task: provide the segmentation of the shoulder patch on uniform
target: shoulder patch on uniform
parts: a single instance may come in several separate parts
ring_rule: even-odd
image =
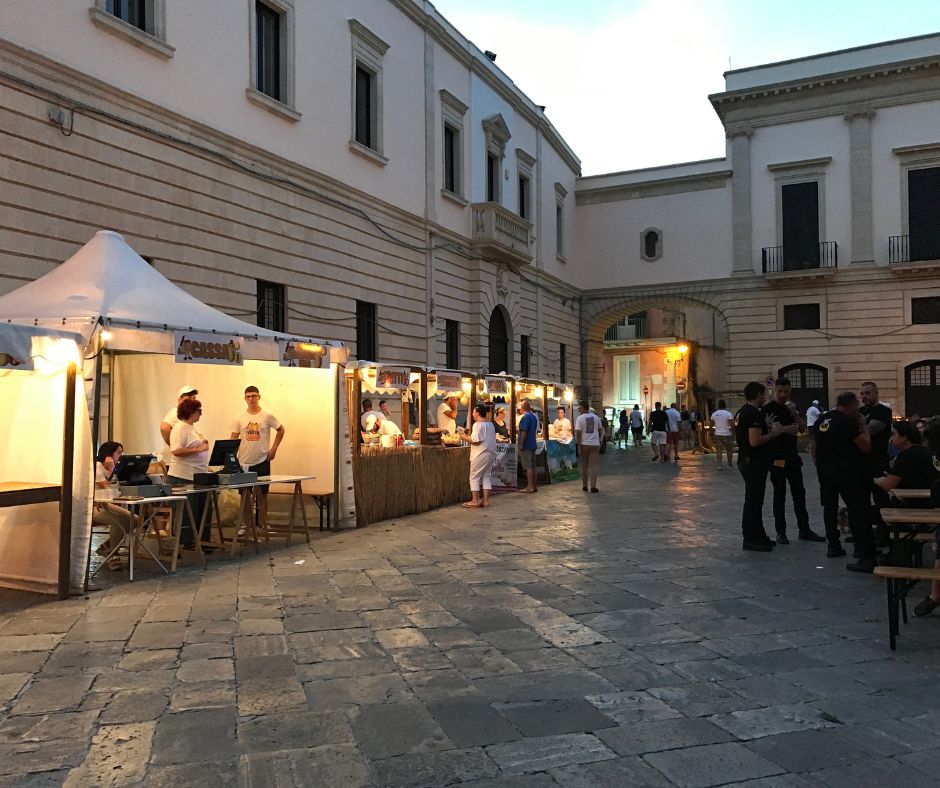
[[[936,457],[933,457],[933,465],[936,471],[940,472],[940,458]]]
[[[818,429],[821,432],[827,432],[830,426],[830,422],[828,419],[823,421],[819,424]]]

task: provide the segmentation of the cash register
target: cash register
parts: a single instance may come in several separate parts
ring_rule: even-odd
[[[208,463],[209,467],[220,467],[218,471],[194,474],[193,486],[220,486],[252,483],[257,481],[259,475],[255,472],[243,471],[238,461],[237,454],[240,443],[239,439],[216,440]]]
[[[154,456],[150,454],[123,454],[113,472],[119,484],[119,492],[122,497],[155,497],[172,494],[170,485],[160,481],[156,481],[147,473]]]

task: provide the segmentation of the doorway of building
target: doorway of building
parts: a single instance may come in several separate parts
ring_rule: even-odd
[[[778,372],[778,376],[788,378],[791,383],[791,398],[801,413],[805,413],[814,400],[818,400],[820,409],[824,411],[829,408],[828,395],[828,370],[824,367],[813,364],[794,364],[781,368]]]
[[[489,362],[488,366],[491,373],[512,372],[510,365],[511,353],[511,330],[508,317],[503,307],[498,306],[493,309],[490,317],[488,334],[489,338]]]
[[[940,414],[940,360],[926,360],[905,367],[905,409],[907,417],[914,414],[921,416],[930,416]]]

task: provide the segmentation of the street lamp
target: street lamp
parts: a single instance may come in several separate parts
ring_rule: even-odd
[[[673,377],[676,385],[677,398],[680,410],[682,406],[682,394],[678,387],[679,380],[678,382],[677,370],[679,365],[684,359],[689,350],[689,346],[684,343],[675,348],[679,356],[674,359],[674,373]]]

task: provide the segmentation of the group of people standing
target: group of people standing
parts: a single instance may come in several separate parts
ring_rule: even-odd
[[[894,421],[890,406],[880,402],[876,383],[863,382],[858,395],[850,391],[838,395],[835,408],[825,412],[809,413],[814,422],[809,426],[790,399],[790,380],[780,377],[775,381],[773,398],[767,403],[765,385],[753,381],[744,389],[746,403],[735,416],[739,469],[745,481],[745,497],[742,518],[743,550],[770,551],[776,545],[789,543],[786,533],[786,493],[790,491],[800,539],[827,543],[827,557],[845,556],[838,522],[840,499],[846,508],[856,560],[846,566],[850,571],[871,573],[875,567],[879,540],[887,538],[879,508],[890,505],[889,490],[899,488],[929,489],[940,477],[940,422],[927,424],[924,433],[909,421]],[[823,510],[825,537],[811,530],[797,436],[808,429]],[[761,513],[768,474],[772,483],[776,541],[770,539],[764,530]]]

